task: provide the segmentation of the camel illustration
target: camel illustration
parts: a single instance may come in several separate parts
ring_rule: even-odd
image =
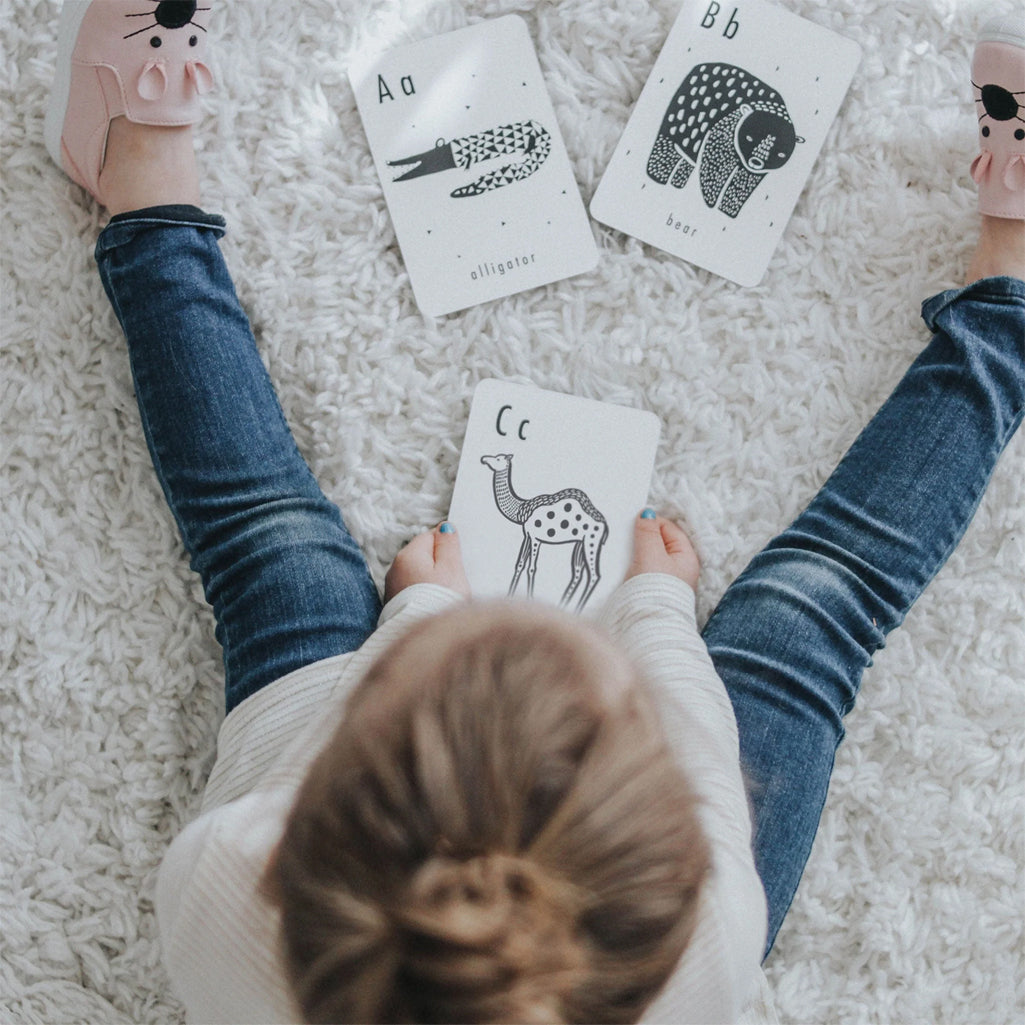
[[[582,610],[600,580],[599,562],[601,550],[608,536],[608,527],[605,519],[582,490],[570,488],[525,499],[516,494],[511,485],[512,454],[483,455],[481,462],[492,470],[495,502],[503,516],[521,526],[523,537],[508,595],[514,594],[524,569],[527,573],[527,593],[532,596],[539,551],[545,544],[573,544],[571,578],[561,598],[560,605],[567,606],[579,587],[586,569],[587,580],[584,590],[576,605],[576,612]]]

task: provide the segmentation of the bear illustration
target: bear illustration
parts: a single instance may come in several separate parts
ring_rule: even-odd
[[[783,166],[803,139],[797,136],[782,96],[764,82],[740,67],[719,63],[705,63],[695,66],[684,79],[669,103],[647,162],[647,175],[659,183],[682,189],[696,166],[700,165],[699,180],[704,202],[711,208],[717,207],[728,216],[735,218],[766,173]]]

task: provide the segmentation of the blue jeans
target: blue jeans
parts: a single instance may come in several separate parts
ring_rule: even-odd
[[[100,235],[95,251],[102,281],[126,336],[143,427],[156,473],[216,619],[216,636],[223,649],[228,711],[268,683],[310,663],[358,648],[376,626],[381,603],[361,550],[350,535],[336,506],[327,500],[296,447],[216,242],[224,234],[224,221],[191,207],[160,207],[115,217]]]
[[[755,859],[770,905],[767,954],[796,890],[816,832],[846,714],[852,709],[864,669],[957,545],[970,522],[1001,452],[1021,422],[1025,400],[1025,281],[993,277],[963,289],[939,294],[923,304],[923,317],[934,336],[805,511],[758,555],[725,593],[702,633],[714,663],[729,692],[737,716],[742,760],[753,804]]]
[[[1022,418],[1025,390],[1025,282],[998,277],[932,298],[922,310],[934,337],[803,515],[759,554],[726,593],[706,626],[704,638],[735,705],[745,772],[752,785],[755,857],[770,903],[769,949],[800,879],[820,817],[844,717],[853,705],[864,668],[959,542],[1002,450]],[[96,251],[101,277],[127,338],[144,429],[157,473],[217,619],[217,636],[224,649],[227,709],[290,670],[358,647],[375,627],[380,603],[362,556],[334,506],[323,496],[292,440],[217,245],[225,223],[190,207],[166,207],[116,217],[101,234]]]

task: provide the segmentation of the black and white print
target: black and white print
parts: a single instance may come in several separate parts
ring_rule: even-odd
[[[348,70],[383,192],[417,305],[426,316],[440,316],[585,272],[596,266],[598,251],[525,20],[509,15],[376,53],[370,48]]]
[[[525,570],[528,596],[533,596],[539,556],[546,547],[572,545],[570,578],[560,600],[560,605],[567,606],[583,584],[575,611],[581,611],[601,580],[600,556],[609,534],[607,521],[583,490],[576,488],[566,488],[525,498],[515,492],[511,479],[513,454],[482,455],[481,463],[492,471],[494,502],[504,518],[519,527],[522,537],[508,593],[513,596]]]
[[[764,277],[860,60],[860,47],[849,39],[767,0],[682,0],[679,14],[643,88],[621,138],[590,204],[591,213],[598,221],[743,286],[756,286]]]
[[[528,599],[586,616],[595,615],[625,576],[632,556],[633,522],[647,502],[659,436],[659,421],[651,412],[487,378],[475,387],[448,517],[459,533],[464,564],[474,597]]]
[[[519,153],[520,159],[489,170],[474,181],[451,190],[450,197],[457,198],[477,196],[528,178],[544,164],[552,148],[551,137],[546,129],[532,118],[457,138],[448,143],[440,139],[433,149],[412,156],[389,161],[388,167],[411,167],[393,181],[400,182],[455,168],[467,169],[476,164]]]
[[[783,97],[768,84],[740,67],[723,63],[701,63],[687,74],[669,103],[648,158],[647,173],[652,180],[681,190],[687,183],[693,170],[698,166],[701,192],[705,204],[735,218],[766,174],[785,165],[803,138],[798,137]]]

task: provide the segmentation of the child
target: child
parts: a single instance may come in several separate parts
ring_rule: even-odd
[[[1025,404],[1025,207],[1013,173],[1022,148],[1006,98],[1025,93],[1025,41],[1012,25],[989,26],[973,69],[986,156],[976,164],[984,222],[968,285],[924,304],[933,339],[808,509],[758,556],[729,590],[699,638],[693,613],[699,563],[683,531],[647,510],[637,520],[633,566],[595,626],[526,605],[470,603],[455,531],[446,523],[410,542],[388,574],[383,612],[369,573],[336,508],[325,499],[293,444],[217,247],[225,222],[202,212],[191,140],[196,94],[211,85],[203,59],[208,11],[194,3],[160,3],[145,17],[132,0],[64,4],[55,103],[46,128],[51,154],[114,215],[96,245],[100,273],[128,343],[142,419],[156,471],[214,611],[225,660],[227,714],[201,814],[171,846],[161,872],[157,903],[168,969],[193,1021],[729,1021],[740,1015],[758,984],[758,966],[788,908],[815,832],[844,715],[852,707],[863,667],[957,544]]]

